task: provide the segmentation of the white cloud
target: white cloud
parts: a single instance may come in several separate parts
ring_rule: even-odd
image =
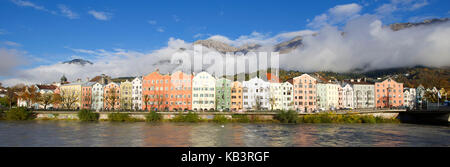
[[[148,23],[152,25],[156,25],[157,23],[157,21],[155,20],[149,20]]]
[[[17,0],[11,0],[13,3],[19,6],[25,7],[29,7],[33,8],[37,10],[48,11],[45,7],[37,5],[29,1]]]
[[[75,19],[79,18],[79,15],[76,13],[70,10],[67,6],[61,4],[57,6],[59,7],[57,8],[59,8],[62,15],[70,19]]]
[[[24,52],[14,49],[0,48],[0,76],[6,76],[11,74],[16,67],[25,63],[25,61],[22,56],[23,56]]]
[[[315,17],[312,22],[308,23],[308,26],[314,28],[320,28],[327,25],[341,24],[349,20],[359,16],[360,11],[362,10],[362,6],[360,5],[355,3],[351,3],[351,4],[338,5],[328,10],[327,13],[324,13]]]
[[[9,46],[14,47],[18,47],[23,46],[21,44],[11,41],[4,41],[3,44]]]
[[[164,28],[160,27],[155,30],[159,32],[164,32],[165,31]]]
[[[95,18],[99,20],[106,21],[111,19],[112,15],[112,13],[98,11],[92,10],[88,11],[88,13],[92,15]]]
[[[413,11],[421,8],[428,5],[428,0],[392,0],[388,3],[386,3],[382,5],[376,9],[374,10],[378,13],[377,14],[385,17],[389,17],[391,15],[395,12],[402,11]]]

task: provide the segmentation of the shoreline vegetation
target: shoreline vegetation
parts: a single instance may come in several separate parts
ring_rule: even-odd
[[[57,114],[53,114],[53,118],[39,118],[39,120],[74,120],[84,122],[96,122],[100,121],[123,122],[181,122],[196,123],[200,122],[227,123],[276,123],[291,124],[314,123],[400,123],[400,120],[396,118],[386,118],[379,116],[354,114],[350,113],[346,114],[337,114],[329,112],[307,115],[298,115],[298,113],[294,111],[278,111],[271,120],[262,120],[256,117],[241,114],[221,115],[216,115],[211,119],[204,119],[199,116],[198,113],[192,112],[176,114],[172,119],[164,119],[161,113],[153,111],[145,114],[143,118],[137,118],[133,117],[128,113],[119,112],[109,113],[107,119],[100,118],[100,113],[84,109],[77,112],[78,119],[74,118],[59,119]],[[0,111],[0,120],[35,120],[37,114],[25,108],[13,108],[6,111]]]

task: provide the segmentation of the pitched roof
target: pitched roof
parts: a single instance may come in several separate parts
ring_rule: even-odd
[[[36,85],[37,88],[41,90],[43,89],[50,90],[54,90],[58,87],[54,85]]]

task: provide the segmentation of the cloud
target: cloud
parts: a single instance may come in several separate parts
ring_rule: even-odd
[[[319,14],[321,15],[315,16],[315,17],[312,22],[308,23],[307,27],[308,26],[314,28],[320,28],[324,26],[329,25],[339,24],[347,21],[353,18],[358,17],[361,10],[362,10],[362,6],[358,4],[354,3],[350,3],[352,4],[338,5],[328,10],[327,13]]]
[[[13,70],[19,66],[24,64],[25,62],[25,60],[23,58],[23,54],[25,54],[24,52],[14,49],[0,48],[0,76],[5,76],[10,75],[13,71]]]
[[[70,10],[67,6],[60,4],[59,6],[58,4],[58,9],[59,7],[61,14],[62,12],[62,15],[70,19],[78,19],[79,17],[80,16],[76,13]]]
[[[157,23],[157,21],[155,20],[149,20],[148,23],[152,25],[156,25]]]
[[[161,27],[160,27],[155,30],[159,32],[164,32],[165,30]]]
[[[93,10],[87,11],[89,12],[87,13],[91,15],[98,20],[106,21],[111,19],[112,15],[112,13],[98,11]]]
[[[21,44],[11,41],[5,41],[1,43],[4,43],[2,44],[13,47],[18,47],[23,46]]]
[[[237,47],[251,43],[261,44],[257,51],[274,52],[274,45],[302,35],[302,46],[286,54],[280,54],[280,67],[287,70],[295,70],[307,72],[320,71],[350,72],[356,69],[369,70],[420,65],[435,67],[450,66],[450,60],[448,56],[450,52],[450,38],[442,38],[450,35],[450,22],[409,28],[398,31],[393,31],[381,20],[377,14],[363,14],[358,10],[342,10],[346,8],[337,6],[324,13],[327,17],[325,24],[316,30],[303,30],[283,32],[277,34],[254,32],[234,38],[228,37],[220,34],[210,35],[200,34],[196,37],[205,37]],[[92,77],[102,74],[106,74],[113,77],[146,75],[158,68],[164,73],[171,72],[176,69],[190,67],[188,61],[181,61],[181,66],[169,62],[178,62],[174,55],[181,55],[186,54],[189,61],[198,63],[194,50],[197,45],[180,39],[170,38],[166,46],[159,49],[145,52],[125,49],[104,49],[68,48],[76,55],[82,57],[91,57],[94,64],[82,66],[58,63],[49,65],[44,65],[23,70],[17,70],[1,83],[8,85],[19,83],[47,83],[59,80],[62,75],[66,75],[71,81],[81,78]],[[236,62],[245,62],[248,57],[244,56],[233,57],[231,62],[224,61],[224,55],[213,54],[205,56],[216,64],[205,63],[204,66],[193,68],[197,72],[203,70],[210,72],[214,72],[215,67],[225,66],[229,68],[235,68],[245,72],[242,66],[236,67]],[[338,19],[338,15],[343,17],[341,24],[332,25],[332,19]],[[213,49],[203,47],[201,52],[205,54],[215,53]],[[15,52],[4,48],[2,52]]]
[[[17,0],[11,0],[13,3],[19,6],[25,7],[29,7],[33,8],[37,10],[48,11],[45,7],[37,5],[29,1]]]
[[[381,16],[387,17],[391,15],[395,12],[402,11],[413,11],[421,8],[428,5],[428,0],[392,0],[388,3],[386,3],[375,9],[376,13]]]

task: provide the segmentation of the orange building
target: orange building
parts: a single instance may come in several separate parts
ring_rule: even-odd
[[[316,90],[317,80],[313,77],[307,74],[303,74],[303,75],[293,78],[294,94],[294,108],[296,111],[311,112],[315,110],[316,110]]]
[[[116,110],[120,109],[120,85],[116,83],[112,82],[111,82],[104,87],[104,108],[107,110]]]
[[[236,81],[232,83],[231,88],[231,110],[234,111],[238,111],[243,109],[243,103],[242,98],[243,94],[242,89],[242,84],[240,82]]]
[[[155,71],[143,77],[143,81],[142,85],[143,89],[143,104],[142,109],[145,110],[155,110],[160,111],[169,110],[169,103],[167,100],[169,96],[169,92],[171,84],[169,80],[172,78],[168,75],[161,75],[158,70]]]
[[[192,90],[192,80],[194,76],[192,75],[187,74],[180,71],[177,71],[171,75],[169,84],[170,83],[171,83],[169,93],[169,108],[171,111],[175,111],[192,110],[191,100]]]
[[[85,109],[89,109],[91,108],[92,100],[92,85],[96,84],[94,83],[96,82],[89,82],[87,83],[82,85],[82,107],[80,108]]]
[[[376,107],[379,108],[386,108],[403,106],[404,99],[403,94],[403,83],[398,83],[392,79],[388,78],[382,82],[376,82],[375,85],[375,91]]]

